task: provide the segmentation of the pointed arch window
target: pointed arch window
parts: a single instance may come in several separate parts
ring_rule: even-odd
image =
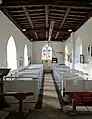
[[[65,61],[68,62],[68,49],[66,45],[65,48]]]
[[[17,58],[16,47],[15,42],[13,36],[11,36],[8,41],[7,48],[7,67],[10,68],[11,68],[11,70],[17,69]]]
[[[52,60],[52,47],[47,45],[43,47],[42,50],[42,60]]]
[[[24,66],[28,66],[28,50],[27,45],[25,45],[24,50]]]

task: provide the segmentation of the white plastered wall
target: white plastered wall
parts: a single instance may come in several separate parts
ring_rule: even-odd
[[[33,60],[32,58],[33,62],[34,63],[42,63],[41,59],[42,53],[42,49],[44,45],[48,44],[48,41],[34,41],[36,42],[32,42],[32,52]],[[51,41],[52,46],[54,50],[54,52],[64,52],[64,43],[63,42],[59,42]],[[64,63],[64,56],[60,54],[57,53],[56,55],[58,59],[59,63]]]
[[[19,63],[20,57],[23,57],[24,59],[24,46],[27,45],[28,47],[28,57],[31,56],[32,58],[32,43],[28,40],[26,36],[24,36],[20,30],[6,17],[8,16],[5,16],[2,12],[1,10],[0,12],[0,67],[6,67],[7,65],[7,44],[10,37],[13,36],[13,37],[15,41],[17,53],[17,67],[19,67]]]
[[[89,45],[92,46],[92,18],[91,18],[83,25],[82,26],[82,27],[78,29],[75,33],[75,40],[76,40],[75,44],[76,42],[75,46],[77,51],[75,55],[77,56],[77,57],[75,57],[76,62],[75,65],[76,68],[85,72],[89,72],[87,73],[91,74],[92,62],[92,57],[88,57],[87,50],[87,49]],[[80,63],[80,59],[78,59],[78,52],[78,48],[82,43],[82,53],[83,55],[84,53],[84,57],[85,63],[83,64]],[[68,48],[69,54],[73,53],[72,52],[72,49],[71,36],[65,44],[65,46],[69,47]],[[81,54],[80,52],[79,50],[79,54]]]

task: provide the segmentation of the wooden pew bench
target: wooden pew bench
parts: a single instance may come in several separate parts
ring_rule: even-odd
[[[76,113],[77,112],[76,107],[77,106],[92,106],[92,92],[64,92],[64,95],[69,95],[71,105],[72,105],[73,112]]]
[[[12,96],[16,98],[19,102],[19,112],[22,112],[22,108],[23,102],[24,99],[29,96],[33,96],[35,94],[32,92],[26,92],[22,93],[14,92],[5,92],[1,94],[0,95],[0,96],[4,97],[5,96]]]

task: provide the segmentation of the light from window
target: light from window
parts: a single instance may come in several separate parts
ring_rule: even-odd
[[[24,52],[24,66],[28,66],[28,52],[27,45],[25,45]]]
[[[11,68],[11,70],[17,69],[17,61],[16,48],[15,42],[13,36],[11,36],[8,41],[7,48],[7,67],[10,68]]]

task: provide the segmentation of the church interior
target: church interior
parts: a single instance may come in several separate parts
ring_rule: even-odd
[[[76,0],[48,0],[50,1],[42,0],[0,0],[0,119],[55,119],[73,119],[71,118],[80,119],[82,118],[87,119],[92,119],[92,0],[82,0],[84,1]]]

